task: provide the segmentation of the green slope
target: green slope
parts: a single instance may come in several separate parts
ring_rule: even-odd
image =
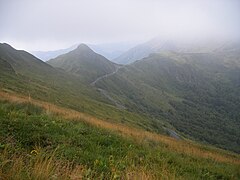
[[[127,110],[119,110],[93,87],[80,77],[69,74],[62,70],[56,69],[42,62],[24,51],[18,51],[7,45],[0,43],[0,90],[8,93],[1,93],[0,108],[0,179],[49,179],[53,178],[66,179],[70,178],[111,179],[123,178],[130,179],[239,179],[239,156],[235,154],[208,146],[203,146],[187,141],[178,141],[165,136],[161,136],[138,129],[143,128],[151,131],[164,132],[161,126],[170,127],[169,122],[181,132],[181,124],[187,130],[184,134],[198,138],[200,133],[211,132],[211,121],[218,125],[226,120],[222,131],[223,135],[232,140],[238,136],[238,118],[238,114],[223,114],[222,110],[238,113],[238,92],[239,82],[237,76],[239,72],[236,66],[225,66],[225,60],[220,62],[219,72],[215,72],[214,66],[199,63],[193,59],[201,59],[202,56],[176,54],[170,55],[154,55],[149,58],[126,67],[122,67],[114,74],[100,80],[95,84],[103,89],[107,87],[109,94],[126,106]],[[210,125],[204,121],[200,123],[207,125],[203,131],[194,119],[191,123],[196,127],[194,131],[197,135],[191,133],[192,128],[187,126],[188,116],[195,115],[195,110],[198,117],[208,118]],[[112,122],[103,126],[95,126],[85,123],[87,114]],[[77,116],[69,109],[60,113],[60,105],[86,113],[85,116]],[[224,115],[225,119],[215,122],[212,116],[216,111],[221,119]],[[231,150],[237,151],[238,143],[235,147],[228,140],[224,139]],[[219,109],[214,104],[215,100],[220,100],[224,107]],[[118,123],[126,124],[125,128],[116,129],[110,127],[117,127]],[[209,88],[208,95],[201,99],[201,94],[205,94],[205,88]],[[19,99],[13,93],[28,95]],[[217,96],[219,92],[226,92],[222,99]],[[202,117],[203,107],[207,114]],[[37,99],[46,101],[40,103]],[[218,134],[220,130],[213,131]],[[96,122],[102,122],[95,118]],[[118,135],[126,131],[122,136]],[[188,109],[177,109],[183,107]],[[204,137],[209,138],[208,134]],[[219,146],[223,145],[218,142]]]
[[[38,76],[39,78],[43,78],[43,77],[47,72],[50,76],[52,71],[54,74],[53,68],[35,57],[32,55],[26,52],[21,50],[17,50],[13,48],[9,45],[5,43],[2,44],[0,44],[0,57],[2,61],[6,61],[7,62],[11,65],[13,69],[15,69],[18,74],[26,75],[31,76]]]
[[[72,75],[73,72],[67,73],[63,70],[54,68],[23,51],[18,51],[5,44],[1,44],[0,48],[1,76],[0,82],[1,88],[6,91],[13,91],[22,93],[31,97],[55,103],[55,104],[72,108],[79,111],[84,112],[109,121],[119,122],[157,132],[166,133],[163,127],[171,128],[174,127],[180,133],[188,138],[192,138],[224,148],[239,152],[239,98],[239,81],[240,73],[239,68],[238,51],[221,54],[197,53],[174,53],[154,54],[142,60],[121,68],[117,72],[96,82],[96,86],[105,90],[114,99],[128,109],[119,109],[100,92],[89,84],[84,77]],[[85,52],[92,53],[92,51],[87,47],[83,45],[72,54]],[[116,66],[112,64],[114,68],[101,74],[112,72]],[[96,75],[90,74],[88,81]],[[79,63],[78,57],[76,62]]]
[[[130,110],[136,112],[144,112],[150,116],[167,120],[170,123],[180,132],[186,136],[224,148],[239,152],[240,142],[240,122],[239,120],[240,114],[239,110],[240,106],[240,74],[239,61],[236,61],[236,56],[232,54],[232,58],[228,58],[230,55],[223,56],[218,54],[202,53],[163,53],[161,54],[153,54],[148,57],[122,68],[114,75],[97,82],[98,87],[104,89]]]
[[[55,104],[74,109],[78,111],[84,112],[109,121],[119,122],[127,124],[131,126],[136,126],[153,131],[164,132],[161,126],[161,123],[155,123],[156,120],[141,114],[124,110],[120,110],[96,89],[87,82],[77,75],[77,76],[67,73],[63,70],[54,68],[38,59],[26,52],[17,50],[6,44],[0,44],[0,60],[1,66],[0,77],[0,90],[17,92],[38,99],[51,102]]]
[[[108,60],[104,57],[98,54],[91,50],[88,46],[84,44],[80,44],[76,49],[66,54],[58,56],[57,58],[49,60],[50,61],[46,62],[54,67],[64,69],[65,71],[79,76],[79,78],[84,80],[87,82],[92,82],[97,78],[104,75],[112,72],[116,69],[117,65]]]
[[[80,179],[84,178],[89,179],[156,179],[239,179],[239,156],[222,151],[205,147],[200,147],[202,152],[210,153],[216,155],[217,159],[202,157],[196,153],[188,154],[183,152],[181,153],[173,150],[164,144],[150,140],[146,140],[140,143],[129,137],[125,138],[112,131],[95,127],[75,119],[66,121],[63,117],[58,116],[30,103],[16,103],[0,100],[0,168],[0,178],[7,179]]]

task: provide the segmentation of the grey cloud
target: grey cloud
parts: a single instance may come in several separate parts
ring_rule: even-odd
[[[67,47],[73,44],[82,42],[93,43],[101,43],[125,41],[140,41],[147,40],[155,36],[169,37],[174,38],[190,38],[194,37],[203,38],[234,38],[239,35],[240,29],[240,1],[236,0],[172,0],[168,1],[158,0],[67,0],[43,0],[39,1],[25,0],[20,1],[16,0],[0,0],[0,41],[4,41],[10,43],[18,48],[23,48],[29,50],[48,50]]]

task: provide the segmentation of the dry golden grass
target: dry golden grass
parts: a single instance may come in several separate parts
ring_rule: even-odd
[[[150,180],[154,179],[169,180],[182,179],[181,177],[177,177],[175,172],[172,171],[170,172],[168,167],[167,166],[163,164],[164,165],[159,166],[158,170],[158,174],[157,176],[155,172],[150,172],[150,171],[143,167],[139,167],[131,169],[127,169],[125,172],[125,178],[123,179],[132,180]]]
[[[20,155],[16,153],[12,154],[8,152],[8,148],[5,148],[0,155],[0,180],[11,180],[9,179],[17,180],[37,180],[56,179],[63,180],[68,179],[72,180],[91,179],[103,179],[97,176],[94,172],[89,174],[86,166],[79,165],[73,165],[73,163],[60,161],[55,159],[55,151],[49,154],[45,154],[40,148],[36,148],[36,153],[24,154]],[[113,179],[140,180],[145,180],[160,179],[152,173],[147,170],[143,167],[136,167],[124,170],[122,173],[112,173],[109,178]],[[164,168],[159,168],[160,178],[168,180],[176,179],[175,174],[167,170],[169,169],[162,167]]]
[[[33,179],[37,180],[52,179],[82,179],[84,170],[86,171],[83,166],[76,166],[74,167],[72,163],[68,162],[62,162],[54,160],[55,152],[47,155],[39,149],[36,154],[24,154],[18,155],[17,153],[11,154],[8,152],[8,148],[5,148],[3,152],[0,155],[0,179],[6,180],[11,179]]]
[[[124,136],[135,138],[134,139],[139,142],[142,142],[151,140],[152,141],[164,143],[169,150],[185,154],[199,157],[208,159],[208,158],[218,162],[222,162],[229,163],[240,164],[240,159],[238,155],[234,155],[226,152],[220,151],[218,152],[214,150],[207,149],[203,149],[200,145],[184,140],[176,140],[170,137],[150,132],[144,130],[131,127],[121,124],[113,123],[105,121],[77,111],[57,106],[53,104],[33,99],[31,99],[28,97],[6,92],[0,91],[0,98],[6,100],[13,102],[25,103],[28,102],[41,107],[45,109],[49,113],[53,113],[63,117],[63,118],[67,119],[84,121],[93,125],[113,131]]]
[[[152,175],[151,174],[146,172],[146,170],[144,170],[140,168],[141,169],[133,170],[127,170],[126,173],[125,178],[128,180],[145,180],[158,179]]]

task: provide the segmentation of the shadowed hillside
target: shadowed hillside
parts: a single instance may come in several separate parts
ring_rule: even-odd
[[[232,53],[230,58],[228,53],[223,53],[225,56],[220,53],[164,53],[160,54],[153,54],[148,57],[122,68],[113,76],[97,82],[96,86],[105,90],[108,92],[131,111],[140,112],[144,112],[154,117],[165,119],[179,131],[189,137],[224,148],[230,149],[239,152],[240,140],[239,142],[240,135],[238,130],[240,126],[239,118],[240,98],[240,75],[239,62],[236,55]]]

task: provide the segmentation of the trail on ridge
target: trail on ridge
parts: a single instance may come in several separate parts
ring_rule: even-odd
[[[115,74],[119,71],[119,69],[123,68],[123,66],[117,66],[114,72],[109,73],[99,77],[90,84],[92,86],[96,88],[97,88],[98,91],[109,100],[118,108],[121,109],[126,109],[126,107],[121,104],[112,97],[110,95],[106,90],[96,87],[96,83],[101,80],[114,75]]]

